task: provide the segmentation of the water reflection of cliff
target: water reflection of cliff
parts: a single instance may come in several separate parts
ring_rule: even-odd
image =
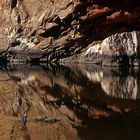
[[[127,120],[129,130],[136,129],[132,125],[132,123],[137,124],[138,119],[140,115],[139,88],[139,69],[127,69],[109,68],[99,67],[92,65],[81,65],[59,66],[49,66],[45,65],[39,66],[13,65],[5,68],[1,67],[0,74],[0,114],[3,115],[16,116],[20,116],[28,107],[28,117],[36,120],[43,123],[47,121],[46,116],[55,120],[54,122],[60,122],[50,126],[54,136],[58,128],[62,130],[66,138],[75,139],[89,139],[94,137],[98,139],[102,134],[105,129],[111,137],[113,133],[118,134],[120,133],[120,129],[116,122],[121,122],[122,128],[126,128],[123,124],[123,120]],[[49,134],[47,126],[43,131],[41,123],[33,123],[29,121],[28,129],[31,137],[40,137],[40,133],[44,132],[41,139],[45,139]],[[82,130],[78,131],[75,127],[80,127],[87,128]],[[100,129],[101,134],[97,137],[97,130]],[[14,131],[13,135],[16,137],[19,131]],[[16,130],[18,125],[15,125],[14,130]],[[139,132],[137,131],[134,133],[139,134]],[[34,131],[39,133],[31,133]],[[104,130],[100,128],[103,126]],[[46,130],[48,133],[46,136]],[[109,139],[106,136],[105,139]],[[30,129],[33,125],[34,127]]]
[[[129,68],[121,68],[121,69],[117,67],[115,68],[106,67],[102,67],[94,65],[79,65],[78,67],[76,66],[69,66],[73,69],[82,73],[88,80],[93,82],[94,83],[98,83],[102,86],[101,87],[105,94],[109,96],[114,98],[127,99],[131,99],[135,100],[139,98],[139,71],[140,73],[139,68],[127,69]]]
[[[0,76],[0,115],[6,115],[19,116],[28,108],[29,110],[27,115],[31,118],[38,118],[39,115],[39,121],[44,121],[43,118],[45,116],[53,118],[60,121],[69,131],[69,134],[77,134],[73,126],[78,127],[84,127],[89,124],[92,124],[93,120],[98,119],[105,117],[115,116],[131,112],[139,108],[140,104],[138,99],[139,99],[139,69],[131,69],[126,71],[125,69],[111,68],[96,67],[93,65],[81,65],[59,66],[49,66],[45,65],[41,66],[14,65],[13,65],[5,68],[1,67]]]
[[[70,109],[72,111],[69,116],[73,121],[76,113],[78,117],[80,113],[80,117],[88,117],[94,116],[96,118],[98,113],[102,116],[103,115],[107,115],[109,111],[107,107],[109,103],[110,104],[114,105],[115,98],[126,99],[138,99],[139,97],[138,93],[139,89],[139,79],[138,81],[139,74],[139,70],[135,69],[135,70],[124,71],[117,68],[107,68],[99,67],[92,65],[89,66],[85,65],[80,65],[76,66],[72,65],[70,67],[58,66],[53,67],[47,66],[40,67],[36,66],[28,67],[30,66],[17,65],[19,66],[11,66],[6,68],[2,68],[0,72],[0,82],[1,86],[0,88],[1,104],[2,104],[0,108],[1,114],[6,114],[13,115],[17,116],[21,114],[25,109],[30,108],[30,112],[31,116],[43,115],[52,116],[52,113],[59,115],[55,112],[62,112]],[[102,110],[100,113],[95,111],[93,111],[96,107]],[[122,107],[117,106],[115,111],[120,111]],[[128,105],[129,100],[123,101]],[[86,114],[85,111],[89,113],[91,108],[91,113]]]

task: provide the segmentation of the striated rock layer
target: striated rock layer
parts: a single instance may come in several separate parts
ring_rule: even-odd
[[[124,51],[122,45],[131,42],[132,46],[128,45],[127,51],[133,51],[125,54],[129,56],[135,52],[132,47],[134,47],[135,39],[135,32],[129,33],[125,36],[126,33],[119,35],[118,33],[128,32],[133,31],[140,31],[140,3],[136,0],[112,0],[108,1],[104,0],[90,0],[86,1],[80,0],[39,0],[41,1],[33,0],[1,0],[0,3],[0,42],[1,40],[0,47],[1,52],[0,55],[1,62],[2,60],[15,61],[30,61],[57,62],[67,58],[67,60],[71,61],[70,56],[75,56],[84,52],[88,49],[91,44],[98,44],[102,40],[114,34],[114,42],[108,39],[103,41],[102,44],[104,50],[108,51],[108,48],[113,46],[116,49],[115,45],[119,46],[118,49]],[[115,54],[111,52],[109,48],[109,56]],[[81,61],[86,63],[91,61],[83,60]],[[130,41],[125,43],[124,44],[125,40]],[[121,42],[116,41],[121,39]],[[73,59],[74,62],[78,60]],[[108,62],[108,58],[103,58],[106,59]]]
[[[78,55],[67,59],[67,58],[62,61],[67,62],[70,61],[68,60],[79,62],[83,62],[99,64],[113,66],[123,65],[127,66],[132,65],[139,65],[140,47],[140,32],[136,32],[134,31],[132,32],[128,32],[117,34],[110,36],[99,43],[95,44],[95,42],[93,45],[93,43],[88,46],[86,50]]]

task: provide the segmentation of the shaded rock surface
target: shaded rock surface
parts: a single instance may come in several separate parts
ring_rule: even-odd
[[[35,61],[56,62],[60,61],[64,58],[68,58],[71,56],[75,56],[79,54],[88,49],[89,45],[97,43],[96,41],[100,41],[113,34],[118,33],[133,31],[139,31],[140,27],[140,22],[139,18],[140,14],[140,5],[138,1],[134,0],[104,1],[106,0],[97,1],[87,0],[89,1],[77,0],[43,0],[39,1],[35,0],[1,0],[0,5],[0,39],[2,43],[0,46],[1,53],[1,57],[5,57],[9,61]],[[37,55],[33,55],[27,52],[32,52]],[[128,39],[122,36],[122,43],[124,39]],[[117,38],[115,39],[119,38],[119,34]],[[121,46],[122,44],[118,45]]]

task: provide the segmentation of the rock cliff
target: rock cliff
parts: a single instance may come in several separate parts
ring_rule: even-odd
[[[140,47],[140,32],[136,32],[134,31],[132,32],[126,32],[112,35],[105,39],[99,43],[95,44],[95,43],[90,44],[83,52],[75,56],[72,56],[63,60],[65,62],[69,62],[70,60],[76,62],[83,62],[90,63],[101,64],[105,66],[134,66],[139,65]]]
[[[97,47],[98,43],[100,46],[101,39],[105,41],[102,42],[104,49],[113,47],[117,45],[119,49],[117,50],[122,50],[127,47],[127,53],[129,50],[129,54],[133,54],[138,53],[132,49],[139,46],[135,44],[137,40],[133,43],[135,39],[135,34],[140,33],[131,31],[140,31],[140,3],[135,0],[112,0],[108,1],[104,0],[62,0],[39,0],[41,1],[33,0],[0,0],[0,42],[1,40],[0,47],[1,53],[0,57],[4,62],[5,60],[12,61],[35,61],[33,62],[41,61],[45,62],[72,61],[78,61],[69,57],[76,56],[82,53],[87,51],[91,45]],[[114,41],[110,39],[105,40],[104,39],[114,34]],[[132,46],[126,44],[129,39],[132,45]],[[82,62],[89,62],[85,58]],[[117,43],[116,42],[119,38],[121,41]],[[106,45],[103,43],[111,44],[111,46]],[[127,46],[122,48],[122,44]],[[107,52],[112,54],[113,56],[112,52]],[[63,58],[67,58],[66,60]],[[125,34],[118,34],[123,33]]]

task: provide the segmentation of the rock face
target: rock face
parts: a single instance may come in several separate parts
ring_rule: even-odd
[[[11,61],[44,61],[55,62],[60,61],[65,58],[69,58],[71,56],[75,56],[78,54],[80,54],[89,48],[90,44],[94,44],[112,35],[116,36],[114,41],[117,40],[120,35],[116,35],[119,33],[133,31],[140,31],[140,22],[139,18],[140,14],[140,3],[136,0],[122,0],[117,1],[112,0],[108,1],[104,0],[96,0],[94,1],[90,0],[86,1],[80,0],[39,0],[41,1],[33,0],[0,0],[0,41],[1,58]],[[128,51],[131,51],[132,47],[128,46]],[[122,37],[123,42],[128,38]],[[130,42],[134,42],[134,37],[132,41],[130,36]],[[118,45],[121,46],[122,44]]]
[[[72,61],[80,62],[93,63],[97,64],[99,63],[103,65],[116,66],[123,65],[127,66],[132,65],[139,65],[140,47],[140,32],[136,32],[134,31],[132,32],[128,32],[117,34],[110,36],[99,43],[95,44],[91,44],[86,50],[77,56],[75,57],[73,57],[69,58],[74,60]],[[66,61],[70,61],[68,60],[66,59]]]

